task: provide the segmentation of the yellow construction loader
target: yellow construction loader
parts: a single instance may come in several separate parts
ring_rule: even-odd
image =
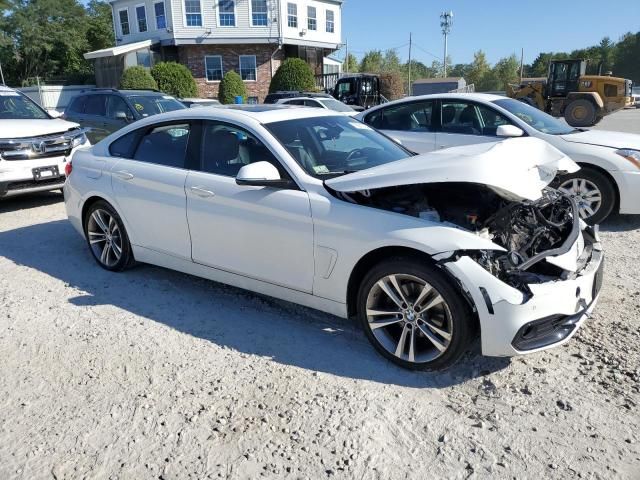
[[[507,96],[527,103],[556,117],[564,117],[568,124],[575,127],[586,127],[595,125],[605,116],[630,105],[633,101],[631,90],[632,84],[631,80],[605,75],[586,75],[586,60],[554,60],[550,62],[548,78],[525,78],[518,84],[507,85]]]

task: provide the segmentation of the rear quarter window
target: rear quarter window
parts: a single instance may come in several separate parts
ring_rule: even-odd
[[[111,143],[109,147],[109,152],[111,156],[130,159],[133,158],[133,154],[137,145],[137,141],[139,137],[140,131],[136,130],[129,133],[117,139]]]

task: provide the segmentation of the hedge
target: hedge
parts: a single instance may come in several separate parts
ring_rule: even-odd
[[[157,89],[158,85],[147,69],[141,66],[135,66],[125,69],[120,80],[120,89],[143,89],[141,90],[150,89]]]
[[[278,91],[311,91],[315,89],[315,77],[309,65],[304,60],[297,58],[289,58],[284,60],[273,77],[270,84],[269,91],[271,93]]]
[[[170,95],[180,98],[198,97],[198,91],[196,83],[189,69],[184,65],[174,62],[159,62],[151,70],[151,74],[157,83],[159,90]]]
[[[219,90],[218,99],[223,104],[230,104],[235,103],[235,96],[242,96],[244,102],[247,96],[246,88],[239,74],[234,71],[228,71],[224,76],[219,85]]]

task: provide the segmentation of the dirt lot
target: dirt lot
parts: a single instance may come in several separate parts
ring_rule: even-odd
[[[47,194],[0,202],[0,479],[55,479],[310,478],[402,479],[407,478],[640,478],[640,217],[616,216],[602,227],[607,256],[606,283],[595,315],[571,342],[560,348],[512,360],[483,358],[477,354],[478,344],[451,372],[440,374],[413,373],[396,368],[377,355],[355,325],[318,312],[155,267],[141,266],[120,275],[101,270],[93,261],[85,245],[66,220],[60,194]]]

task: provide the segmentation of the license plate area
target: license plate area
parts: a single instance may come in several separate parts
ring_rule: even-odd
[[[56,177],[60,176],[59,171],[57,166],[49,166],[45,167],[41,167],[32,169],[33,178],[36,182],[48,180]]]

